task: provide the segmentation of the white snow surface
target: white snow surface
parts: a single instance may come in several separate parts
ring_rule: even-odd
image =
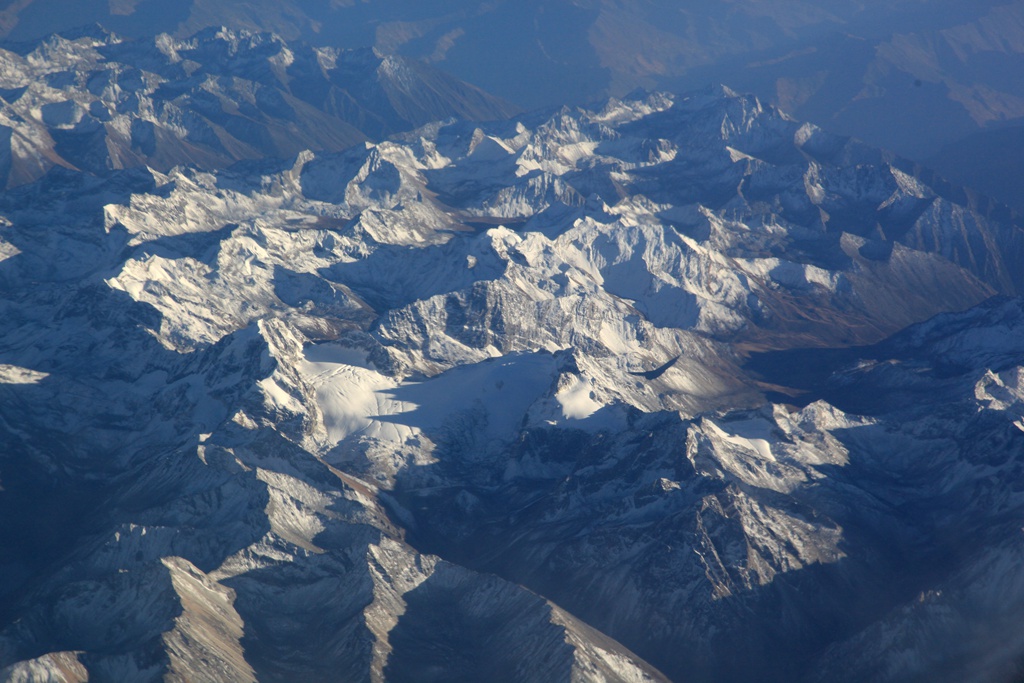
[[[307,348],[304,361],[297,368],[315,390],[317,404],[322,414],[329,441],[333,446],[352,435],[362,435],[400,441],[413,432],[409,427],[380,419],[392,415],[406,412],[412,408],[408,403],[390,398],[385,392],[398,386],[394,380],[376,371],[368,360],[365,352],[332,344],[322,344]]]
[[[604,406],[600,403],[594,400],[591,382],[582,378],[575,377],[569,385],[559,390],[555,397],[562,409],[563,417],[570,420],[579,420],[588,418]]]
[[[315,390],[317,404],[322,414],[330,443],[334,445],[350,437],[365,437],[401,443],[410,437],[424,432],[434,433],[459,417],[469,417],[481,432],[494,439],[510,439],[528,409],[551,385],[556,375],[556,364],[550,353],[514,354],[453,369],[427,380],[399,382],[378,372],[367,359],[365,352],[328,343],[309,347],[299,371]]]
[[[0,364],[0,384],[36,384],[47,378],[50,375],[47,373],[8,364]]]
[[[763,420],[752,419],[733,421],[720,425],[710,420],[706,422],[716,434],[720,436],[727,442],[747,449],[756,453],[765,460],[774,460],[770,444],[772,425]]]

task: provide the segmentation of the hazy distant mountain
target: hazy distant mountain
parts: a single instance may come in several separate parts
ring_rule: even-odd
[[[760,94],[800,118],[808,119],[835,132],[851,135],[920,160],[936,153],[943,147],[986,130],[1024,121],[1024,2],[950,4],[922,3],[920,11],[865,30],[855,24],[842,32],[811,40],[787,52],[772,50],[745,55],[741,61],[715,65],[685,77],[682,81],[723,78],[734,87]],[[981,160],[988,151],[977,150],[976,159]]]
[[[1024,126],[1018,125],[988,129],[971,135],[948,145],[923,162],[956,183],[980,189],[1024,215],[1024,153]]]
[[[370,49],[344,50],[312,47],[299,41],[288,43],[275,35],[228,29],[204,29],[191,37],[127,40],[97,27],[50,36],[43,41],[0,48],[0,174],[7,185],[31,181],[54,165],[94,172],[145,164],[161,171],[183,162],[209,168],[267,156],[290,157],[305,149],[337,151],[368,139],[376,139],[432,121],[454,116],[486,119],[505,118],[516,108],[418,61],[395,56],[377,57]]]
[[[208,0],[168,3],[157,0],[84,0],[70,4],[61,0],[22,0],[11,4],[0,17],[0,26],[10,39],[34,38],[78,24],[96,21],[127,35],[152,35],[166,30],[181,37],[211,25],[246,28],[343,48],[374,47],[381,54],[397,54],[424,59],[465,80],[525,108],[586,102],[627,92],[639,86],[686,89],[720,81],[742,91],[753,92],[799,117],[918,159],[937,153],[941,147],[992,125],[1024,117],[1024,0],[924,0],[831,2],[683,2],[664,0],[499,0],[495,2],[436,0],[379,0],[375,2],[330,2],[295,0],[236,3]]]

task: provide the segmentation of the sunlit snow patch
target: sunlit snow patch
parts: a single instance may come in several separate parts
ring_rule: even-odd
[[[20,249],[6,241],[0,240],[0,262],[4,261],[17,255],[22,253]],[[4,227],[3,219],[0,219],[0,227]]]
[[[562,408],[562,416],[566,419],[587,419],[603,406],[592,398],[592,387],[589,381],[576,377],[572,383],[558,392],[555,397]]]
[[[50,375],[47,373],[7,364],[0,364],[0,384],[37,384]]]
[[[764,420],[753,419],[737,421],[725,422],[720,426],[709,420],[707,422],[724,441],[747,449],[756,453],[766,460],[774,460],[770,445],[771,431],[772,427]]]
[[[321,412],[329,441],[337,443],[354,434],[400,441],[412,433],[408,427],[380,422],[373,417],[397,413],[410,409],[385,395],[382,391],[398,386],[395,381],[377,372],[368,360],[365,352],[333,344],[320,344],[307,349],[304,362],[300,364],[300,371],[316,389],[316,401]]]
[[[529,407],[549,389],[557,373],[556,360],[547,353],[514,354],[455,368],[425,381],[399,383],[375,370],[364,352],[332,344],[321,344],[307,349],[301,371],[316,390],[316,398],[330,442],[337,443],[351,436],[367,436],[389,441],[400,442],[417,433],[439,429],[451,420],[463,416],[469,418],[471,428],[493,438],[512,436]]]
[[[462,415],[478,421],[472,427],[495,439],[513,435],[532,404],[542,397],[551,386],[557,373],[557,363],[552,355],[545,353],[522,353],[503,356],[456,368],[423,382],[410,382],[382,392],[394,400],[394,405],[415,406],[410,410],[380,415],[378,419],[423,430],[440,428],[453,417]]]

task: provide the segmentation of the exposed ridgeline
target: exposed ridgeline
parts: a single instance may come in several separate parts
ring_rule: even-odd
[[[246,158],[292,157],[304,149],[338,151],[368,139],[376,140],[432,121],[452,117],[487,119],[505,118],[517,110],[506,103],[414,59],[376,56],[371,49],[341,50],[286,42],[273,34],[210,28],[180,40],[166,35],[129,41],[98,27],[48,37],[38,43],[0,48],[0,182],[8,186],[33,181],[55,165],[90,172],[146,165],[163,172],[180,163],[216,169]]]
[[[999,210],[980,212],[955,191],[930,184],[891,156],[791,119],[755,100],[722,89],[679,96],[649,95],[492,123],[438,122],[378,143],[213,171],[131,169],[98,176],[64,170],[0,194],[0,517],[0,677],[17,680],[262,680],[864,681],[1010,679],[1024,649],[1021,537],[1024,400],[1021,227]]]

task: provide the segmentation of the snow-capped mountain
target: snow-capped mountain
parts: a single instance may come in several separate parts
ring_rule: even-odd
[[[1019,77],[1024,31],[1024,3],[1020,0],[817,0],[698,2],[681,0],[376,0],[372,2],[305,0],[177,0],[75,0],[17,0],[0,9],[0,38],[25,41],[96,21],[125,36],[141,37],[166,32],[180,38],[212,26],[243,27],[322,45],[374,47],[381,53],[422,59],[526,108],[591,102],[638,88],[690,88],[721,81],[758,95],[805,120],[921,160],[958,141],[985,144],[976,134],[997,136],[1007,123],[1020,127],[1024,114],[1024,85]],[[965,178],[983,182],[985,190],[1000,190],[1000,180],[974,171]],[[994,137],[983,155],[950,149],[960,159],[971,161],[989,158]],[[956,170],[956,159],[943,168]]]
[[[954,666],[981,681],[1013,674],[1024,637],[1012,616],[1024,597],[1019,571],[1021,499],[1022,229],[1010,213],[979,206],[901,160],[792,119],[752,98],[716,89],[684,95],[651,94],[487,124],[447,121],[335,153],[302,152],[289,161],[252,161],[225,170],[136,168],[97,176],[60,169],[1,195],[0,512],[10,522],[0,534],[0,665],[7,680],[612,680],[745,681],[926,678]],[[928,632],[958,647],[928,648]]]
[[[50,36],[41,42],[0,49],[0,175],[7,186],[33,181],[54,166],[94,172],[144,165],[164,171],[180,163],[215,169],[245,158],[290,157],[305,149],[337,151],[357,143],[453,116],[480,119],[505,118],[516,109],[473,87],[417,61],[394,56],[379,57],[372,51],[317,48],[299,42],[289,43],[272,34],[215,28],[179,40],[163,33],[154,39],[126,40],[98,27]]]

